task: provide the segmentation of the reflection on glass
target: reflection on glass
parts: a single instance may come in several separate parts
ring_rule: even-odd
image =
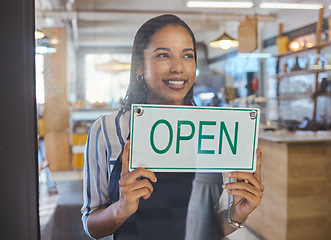
[[[37,104],[44,104],[45,100],[44,80],[44,56],[40,54],[36,54],[38,55],[35,55],[36,71],[36,94]]]
[[[119,107],[120,100],[124,98],[129,82],[129,73],[128,69],[124,69],[123,71],[113,72],[109,69],[98,70],[97,66],[103,64],[111,63],[111,61],[115,60],[119,62],[126,63],[130,63],[131,54],[87,54],[85,58],[86,84],[86,101],[90,103],[103,102],[109,104],[114,107]]]

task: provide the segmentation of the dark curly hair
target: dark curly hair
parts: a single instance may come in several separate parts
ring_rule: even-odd
[[[170,14],[166,14],[151,19],[144,23],[137,32],[134,40],[131,61],[130,81],[128,89],[121,108],[122,111],[126,111],[131,109],[131,104],[136,103],[146,103],[147,99],[147,95],[148,89],[146,83],[144,79],[140,82],[137,81],[137,69],[140,63],[144,63],[144,51],[148,46],[152,37],[157,31],[163,27],[170,25],[181,26],[187,30],[191,37],[193,42],[195,63],[197,62],[196,55],[196,41],[193,33],[189,26],[182,20],[176,16]],[[183,105],[196,105],[193,98],[193,85],[184,98]]]

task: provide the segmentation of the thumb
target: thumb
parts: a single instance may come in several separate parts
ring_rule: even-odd
[[[122,177],[126,176],[129,172],[129,160],[130,144],[130,140],[127,140],[125,145],[124,148],[122,156],[122,170],[121,177]]]

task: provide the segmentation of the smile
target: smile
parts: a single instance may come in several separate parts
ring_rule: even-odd
[[[188,80],[184,78],[168,78],[170,79],[165,79],[163,80],[166,84],[174,86],[181,86],[185,85],[185,84]]]
[[[174,78],[176,79],[170,79],[164,80],[164,84],[165,82],[167,86],[171,89],[176,91],[180,91],[184,89],[185,89],[186,84],[185,83],[189,80]]]
[[[168,81],[168,84],[175,85],[175,86],[179,86],[184,84],[184,81]]]

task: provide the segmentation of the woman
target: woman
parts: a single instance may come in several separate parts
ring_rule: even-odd
[[[84,204],[82,208],[84,229],[92,238],[100,238],[114,234],[115,239],[185,239],[186,212],[191,193],[193,174],[155,174],[149,170],[141,168],[128,172],[128,155],[130,147],[129,134],[130,115],[131,103],[138,103],[180,105],[194,105],[193,96],[193,85],[195,80],[196,66],[196,52],[194,35],[188,26],[178,17],[171,15],[163,15],[147,21],[138,31],[134,41],[132,56],[130,83],[124,103],[120,112],[100,117],[93,125],[90,130],[86,146],[84,173]],[[233,221],[244,222],[249,214],[254,210],[261,200],[263,188],[260,177],[260,164],[255,174],[238,172],[232,173],[231,177],[247,181],[225,184],[224,189],[235,189],[228,192],[236,197],[230,216]],[[222,229],[222,234],[228,234],[236,229],[221,221],[218,227]],[[187,222],[191,224],[192,220],[187,215]],[[159,216],[154,215],[156,209],[158,209]],[[258,151],[258,162],[260,162],[260,151]],[[222,219],[228,217],[220,213]],[[179,196],[177,200],[172,199]]]

